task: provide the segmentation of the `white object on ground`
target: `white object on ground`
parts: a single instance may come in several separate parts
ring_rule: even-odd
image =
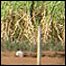
[[[23,57],[23,52],[20,50],[16,52],[16,56],[19,57]]]

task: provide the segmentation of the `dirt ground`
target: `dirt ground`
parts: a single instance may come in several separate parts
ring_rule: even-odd
[[[37,63],[37,58],[35,57],[30,56],[22,57],[17,57],[15,56],[15,52],[1,52],[1,65],[36,65]],[[44,54],[47,54],[45,55],[41,58],[41,65],[65,65],[65,56],[57,56],[53,57],[53,55],[52,57],[48,54],[50,53],[51,55],[54,53],[50,52],[44,52]],[[62,54],[62,52],[59,53]]]

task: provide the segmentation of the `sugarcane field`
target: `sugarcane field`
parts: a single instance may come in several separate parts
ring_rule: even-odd
[[[1,1],[1,65],[65,65],[65,1]]]

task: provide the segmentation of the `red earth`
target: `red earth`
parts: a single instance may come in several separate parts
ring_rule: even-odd
[[[5,51],[7,52],[1,52],[1,65],[36,65],[37,63],[37,57],[35,57],[33,56],[37,54],[36,53],[32,53],[32,57],[30,53],[27,54],[26,52],[27,55],[23,57],[17,57],[15,56],[15,52],[11,52]],[[44,53],[44,54],[41,59],[41,65],[65,65],[65,56],[64,52],[57,52],[47,51],[42,52]],[[55,56],[56,55],[58,56]]]

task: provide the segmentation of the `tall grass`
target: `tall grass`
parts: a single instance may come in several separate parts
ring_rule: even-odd
[[[24,50],[29,50],[34,51],[34,49],[36,49],[35,50],[37,49],[32,46],[36,46],[37,42],[37,27],[40,23],[41,29],[41,40],[43,45],[47,44],[45,45],[48,47],[50,47],[50,49],[48,48],[49,50],[52,48],[54,50],[56,49],[56,50],[60,50],[64,48],[62,48],[60,49],[61,45],[63,47],[65,46],[65,27],[64,29],[65,25],[65,1],[17,1],[19,2],[15,1],[1,1],[1,38],[5,43],[3,44],[6,44],[6,48],[9,50],[15,50],[20,47],[21,48]],[[53,48],[56,47],[59,49],[57,49],[55,48],[55,49]],[[15,43],[13,43],[14,41]],[[48,45],[47,43],[48,41]],[[31,48],[32,48],[33,48],[32,50]],[[16,39],[16,42],[15,41]],[[50,41],[52,42],[49,42]],[[14,49],[11,49],[12,48]]]

